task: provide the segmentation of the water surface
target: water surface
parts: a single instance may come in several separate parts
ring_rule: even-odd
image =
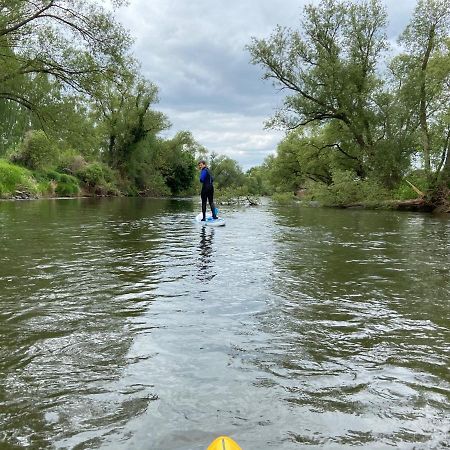
[[[0,440],[6,448],[203,450],[218,434],[229,434],[245,449],[410,449],[449,448],[450,348],[450,222],[447,217],[387,212],[292,208],[267,205],[255,208],[227,208],[223,212],[228,224],[223,228],[203,227],[192,220],[199,207],[196,201],[139,199],[81,199],[0,203]]]

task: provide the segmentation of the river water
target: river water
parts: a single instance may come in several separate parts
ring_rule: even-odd
[[[193,220],[200,205],[191,200],[117,199],[75,199],[0,203],[0,447],[7,449],[114,449],[203,450],[219,434],[231,435],[245,450],[358,449],[438,449],[450,446],[450,221],[448,217],[390,212],[266,206],[251,208],[226,208],[222,212],[228,223],[222,228],[203,227]]]

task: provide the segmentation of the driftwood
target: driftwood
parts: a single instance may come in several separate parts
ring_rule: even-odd
[[[424,198],[413,199],[400,201],[391,202],[390,205],[395,209],[401,211],[426,212],[431,212],[435,210],[435,206],[426,201]]]
[[[248,196],[246,196],[247,201],[249,204],[249,206],[258,206],[259,204],[258,200],[254,198],[252,198]]]
[[[425,212],[446,213],[450,212],[450,204],[441,204],[437,206],[428,201],[423,198],[418,198],[414,199],[400,201],[392,200],[379,203],[371,207],[367,204],[363,202],[353,203],[339,206],[340,208],[347,209],[380,209],[388,209],[400,211],[421,212]]]

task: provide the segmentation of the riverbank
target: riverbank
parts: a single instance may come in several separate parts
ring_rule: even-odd
[[[419,198],[415,199],[401,201],[397,200],[389,200],[379,203],[368,203],[370,204],[361,203],[338,206],[333,206],[342,209],[366,209],[373,210],[377,209],[412,212],[437,213],[450,213],[450,204],[444,204],[437,206],[425,201],[424,199]]]
[[[317,201],[312,200],[310,201],[294,199],[287,201],[275,196],[268,198],[278,204],[286,204],[298,205],[310,208],[316,208],[347,209],[384,210],[441,214],[450,214],[450,204],[444,204],[437,206],[428,203],[422,198],[401,201],[397,200],[387,200],[379,202],[361,202],[344,205],[324,205]],[[112,194],[104,194],[92,192],[88,190],[81,190],[77,195],[65,196],[55,194],[38,195],[25,191],[18,190],[8,196],[1,197],[0,201],[17,201],[47,199],[91,198],[122,197],[131,197],[120,193]],[[238,205],[257,206],[265,203],[262,198],[252,197],[245,197],[230,198],[229,196],[221,197],[219,192],[216,203],[220,206]],[[134,197],[168,198],[165,196],[141,195],[135,195]]]

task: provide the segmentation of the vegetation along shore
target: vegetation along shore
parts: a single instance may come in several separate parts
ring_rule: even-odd
[[[387,15],[383,4],[377,0],[354,3],[340,0],[326,0],[305,7],[297,29],[276,27],[270,37],[252,39],[246,48],[249,61],[261,68],[262,77],[274,84],[274,96],[280,90],[285,93],[278,110],[265,126],[286,130],[285,136],[271,155],[261,165],[244,172],[238,162],[227,156],[210,152],[187,130],[178,132],[172,138],[163,137],[170,128],[170,118],[158,110],[158,87],[142,75],[138,62],[131,52],[132,36],[116,19],[113,12],[94,1],[80,0],[76,9],[67,1],[27,2],[5,1],[0,22],[0,66],[0,199],[15,199],[52,197],[129,195],[134,196],[189,196],[197,194],[198,184],[195,163],[198,158],[208,158],[220,200],[242,199],[254,205],[258,196],[271,196],[278,202],[300,201],[324,206],[386,208],[450,212],[450,7],[448,2],[439,0],[419,0],[409,23],[399,36],[394,53],[386,37]],[[126,2],[117,0],[115,6],[121,6]]]

